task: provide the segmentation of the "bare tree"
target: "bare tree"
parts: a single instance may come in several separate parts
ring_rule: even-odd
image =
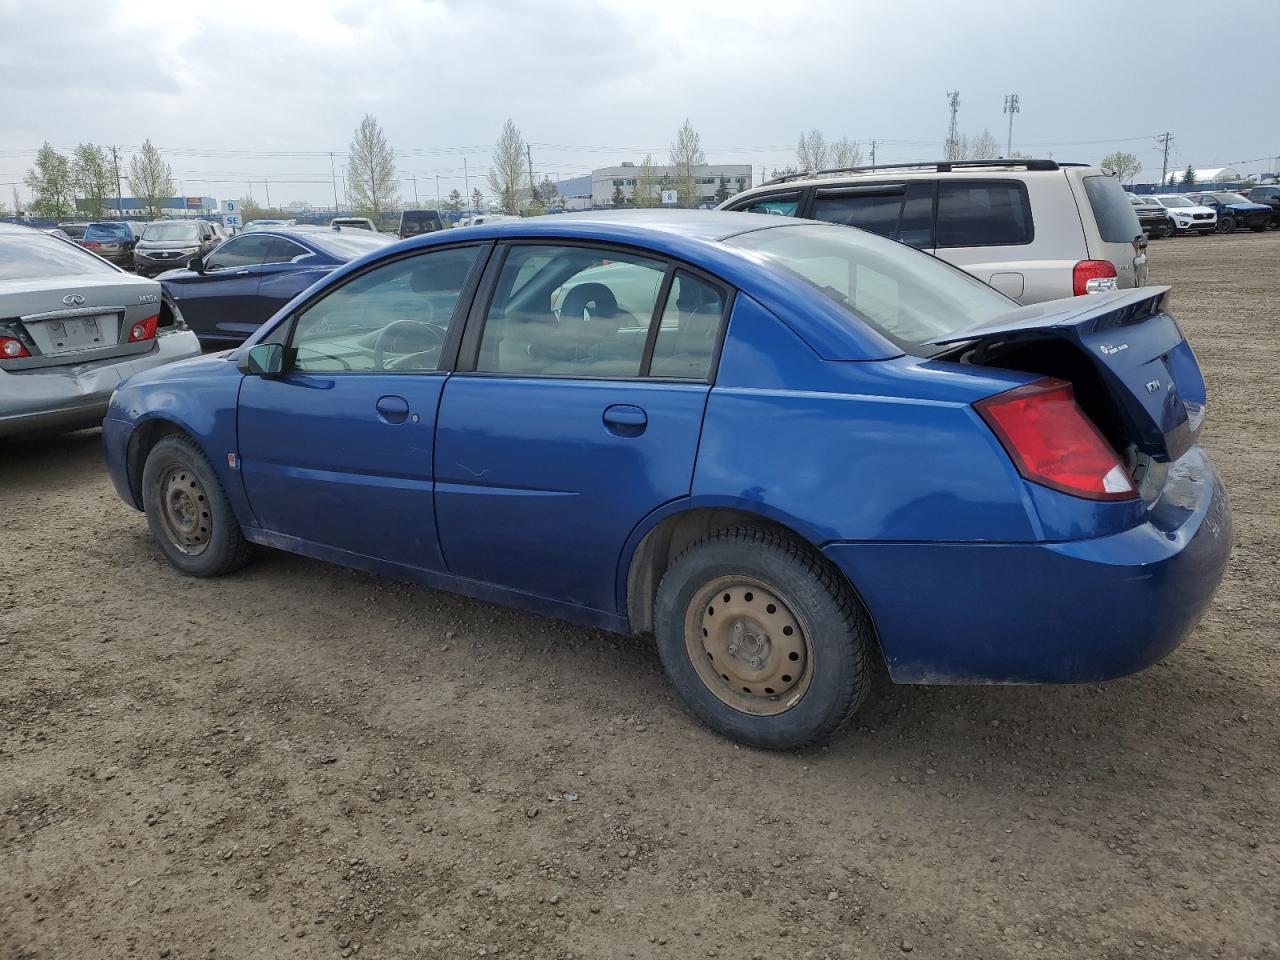
[[[797,165],[802,172],[811,172],[824,169],[828,166],[828,147],[824,136],[818,129],[814,128],[807,133],[801,133],[797,147],[796,156]]]
[[[966,159],[997,159],[1000,155],[999,145],[990,131],[984,128],[980,134],[974,138],[969,143]]]
[[[1121,182],[1128,182],[1142,170],[1142,165],[1136,156],[1131,153],[1116,151],[1105,156],[1101,162],[1102,166],[1113,171]]]
[[[147,138],[142,146],[140,152],[131,159],[129,180],[135,197],[141,201],[148,216],[153,218],[159,216],[165,202],[175,194],[171,168],[162,158],[157,148]]]
[[[34,166],[25,175],[24,182],[32,191],[31,211],[41,215],[54,218],[69,216],[74,210],[74,191],[70,164],[67,158],[58,152],[46,141],[37,153]],[[17,200],[15,186],[15,205]]]
[[[372,114],[366,114],[354,135],[350,147],[347,183],[354,210],[380,224],[383,215],[394,209],[399,202],[394,153],[390,147],[380,126]]]
[[[855,167],[861,165],[863,161],[863,154],[858,141],[850,141],[846,136],[830,144],[830,162],[832,167],[839,168]]]
[[[511,119],[507,119],[494,149],[488,176],[488,182],[505,213],[514,214],[519,212],[523,190],[522,185],[526,177],[526,148],[521,132]]]
[[[101,219],[104,215],[107,198],[113,195],[117,189],[113,166],[104,149],[89,143],[82,143],[76,147],[72,160],[71,172],[76,191],[84,198],[87,214],[93,219]]]
[[[697,206],[699,202],[698,179],[698,168],[706,164],[706,158],[700,144],[700,137],[692,127],[687,117],[677,133],[676,140],[672,143],[670,153],[670,163],[673,168],[672,177],[680,206]]]
[[[949,161],[956,161],[966,159],[969,151],[969,144],[967,136],[958,133],[955,138],[948,138],[945,147],[945,159]]]

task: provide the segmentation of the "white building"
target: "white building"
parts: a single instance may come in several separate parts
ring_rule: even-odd
[[[1194,169],[1195,183],[1199,184],[1206,183],[1227,183],[1239,181],[1243,178],[1239,172],[1230,167]],[[1169,172],[1166,182],[1169,186],[1176,186],[1182,183],[1186,169]]]
[[[715,203],[723,179],[730,196],[752,186],[752,167],[748,164],[706,164],[695,168],[700,203]],[[630,162],[618,166],[593,170],[591,177],[591,204],[596,207],[608,207],[613,205],[616,190],[620,188],[628,205],[633,203],[637,179],[641,168]],[[657,202],[662,189],[675,189],[676,167],[656,164],[652,169],[654,180],[649,189],[651,199]]]

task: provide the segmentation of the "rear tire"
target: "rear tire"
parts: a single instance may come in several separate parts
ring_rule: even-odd
[[[163,437],[149,452],[143,468],[142,487],[143,504],[152,536],[173,566],[187,575],[199,577],[219,576],[233,571],[244,565],[250,557],[250,545],[245,539],[218,477],[197,444],[184,434]]]
[[[869,663],[874,643],[871,623],[849,587],[819,554],[793,539],[755,528],[721,530],[689,546],[666,570],[658,589],[653,621],[658,649],[669,679],[690,712],[714,731],[743,744],[770,749],[797,749],[828,738],[847,724],[863,701],[870,681]]]

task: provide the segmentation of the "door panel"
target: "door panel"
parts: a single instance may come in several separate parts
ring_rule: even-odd
[[[454,375],[446,384],[437,427],[436,512],[445,560],[451,573],[606,611],[616,611],[615,578],[622,547],[634,527],[654,508],[689,493],[708,384]]]

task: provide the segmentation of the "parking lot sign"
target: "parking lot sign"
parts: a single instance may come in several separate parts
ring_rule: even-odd
[[[240,205],[238,200],[223,200],[222,207],[224,213],[230,215],[237,215],[237,220],[240,213]]]
[[[224,225],[230,228],[240,228],[242,225],[242,217],[238,214],[227,214],[223,216]]]
[[[661,202],[665,205],[675,205],[678,201],[678,194],[676,190],[663,190],[661,193]]]

